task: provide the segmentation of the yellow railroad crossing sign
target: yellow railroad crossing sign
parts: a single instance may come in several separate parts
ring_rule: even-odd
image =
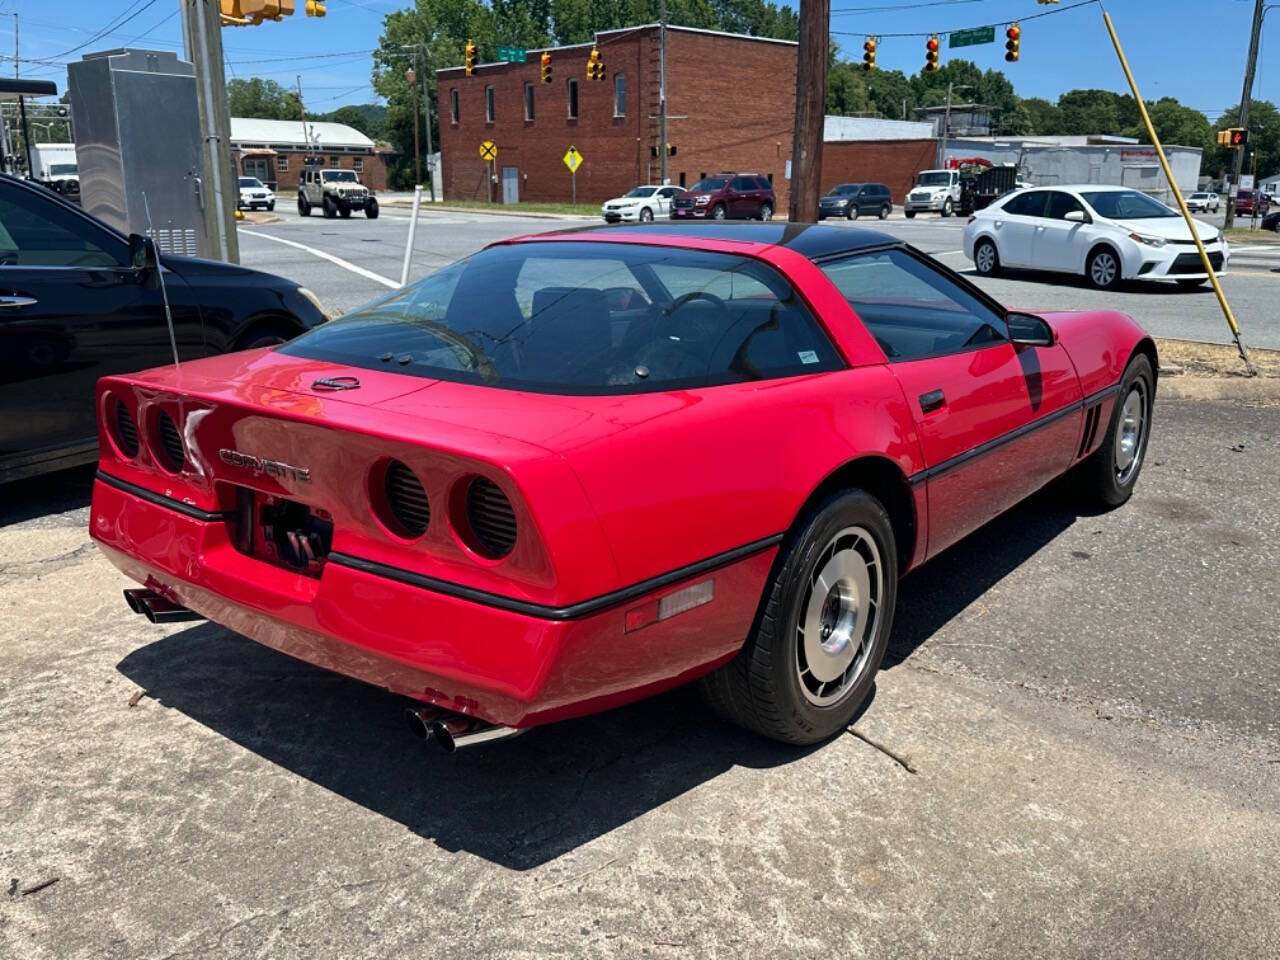
[[[489,161],[496,161],[498,150],[497,145],[489,139],[481,143],[479,147],[479,155],[482,160]]]
[[[575,174],[580,165],[584,162],[582,155],[577,151],[576,147],[571,145],[565,154],[562,159],[564,163],[571,173]]]

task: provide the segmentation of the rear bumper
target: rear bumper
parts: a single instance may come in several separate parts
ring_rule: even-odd
[[[333,558],[315,579],[270,565],[236,551],[222,519],[195,516],[97,480],[94,487],[89,531],[107,557],[130,578],[227,628],[306,662],[445,708],[506,726],[528,726],[606,709],[686,682],[732,658],[747,636],[777,549],[776,539],[721,565],[698,570],[646,593],[628,593],[616,602],[577,616],[571,608],[548,609],[541,617],[442,592]],[[714,580],[712,602],[630,632],[624,630],[625,613],[688,585]]]

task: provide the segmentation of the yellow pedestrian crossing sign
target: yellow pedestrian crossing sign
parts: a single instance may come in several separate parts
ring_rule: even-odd
[[[576,147],[571,145],[562,159],[564,163],[571,173],[576,174],[576,171],[583,162],[583,156],[577,151]]]
[[[497,157],[497,146],[493,141],[487,140],[481,143],[479,149],[479,155],[482,160],[489,161],[495,161]]]

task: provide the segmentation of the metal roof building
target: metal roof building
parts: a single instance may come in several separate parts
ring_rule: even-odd
[[[375,142],[351,126],[339,123],[307,120],[305,124],[300,120],[278,120],[231,117],[231,146],[241,148],[265,148],[295,150],[304,149],[368,152],[374,148]]]

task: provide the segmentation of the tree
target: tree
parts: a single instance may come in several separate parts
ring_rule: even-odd
[[[1204,161],[1210,161],[1216,149],[1211,125],[1203,113],[1179,103],[1175,98],[1165,97],[1154,103],[1147,102],[1147,109],[1153,125],[1163,145],[1175,145],[1202,148]],[[1146,130],[1140,120],[1133,127],[1125,131],[1126,135],[1133,136],[1144,142],[1151,142]]]
[[[373,118],[367,108],[351,105],[346,105],[323,116],[323,120],[348,125],[376,141],[382,137],[381,124],[377,123]]]
[[[1060,97],[1057,104],[1061,120],[1061,133],[1069,135],[1118,134],[1140,122],[1136,104],[1130,95],[1121,95],[1109,90],[1091,89],[1070,90]]]
[[[230,115],[234,117],[272,119],[294,119],[300,116],[297,94],[287,90],[274,80],[256,78],[235,78],[227,83]]]
[[[1252,157],[1256,151],[1256,172],[1259,179],[1280,173],[1280,111],[1273,102],[1262,100],[1252,100],[1250,104],[1249,122],[1250,134],[1249,144],[1245,149],[1243,172],[1248,173],[1253,171]],[[1238,126],[1240,108],[1238,102],[1225,110],[1214,127],[1215,131]],[[1232,148],[1214,146],[1212,154],[1216,169],[1222,173],[1230,169]]]
[[[1028,131],[1031,135],[1048,136],[1059,134],[1062,128],[1061,114],[1057,105],[1043,98],[1027,98],[1022,100],[1022,106],[1028,115],[1029,127]]]

